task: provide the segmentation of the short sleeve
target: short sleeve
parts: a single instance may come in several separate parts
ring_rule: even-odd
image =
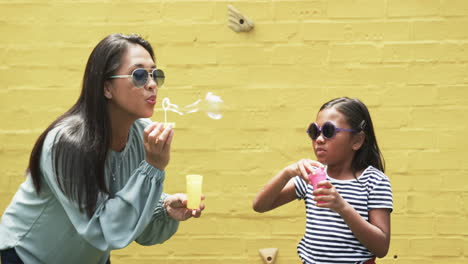
[[[303,179],[298,176],[293,177],[294,181],[296,195],[298,199],[305,199],[307,191],[307,184]]]
[[[369,194],[369,210],[374,209],[390,209],[390,211],[393,211],[393,201],[391,185],[389,180],[386,175],[382,174],[378,179],[378,180],[374,182],[373,187]]]

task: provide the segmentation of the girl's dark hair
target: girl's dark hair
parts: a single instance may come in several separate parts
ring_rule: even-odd
[[[377,143],[377,140],[375,135],[372,121],[367,107],[359,99],[351,99],[347,97],[343,97],[334,99],[324,104],[320,109],[320,111],[329,108],[333,108],[344,115],[345,119],[352,129],[364,132],[365,136],[364,142],[360,149],[356,152],[351,165],[352,169],[355,173],[366,168],[370,165],[384,172],[385,168],[385,163],[382,155]]]
[[[61,126],[61,130],[56,139],[52,150],[56,179],[62,191],[71,199],[77,203],[81,212],[85,211],[90,218],[96,209],[99,193],[103,192],[109,194],[105,179],[105,163],[112,135],[111,131],[109,114],[107,108],[108,101],[104,95],[104,84],[116,71],[121,65],[121,59],[130,44],[140,45],[146,49],[154,61],[154,54],[151,45],[138,35],[111,34],[98,43],[92,52],[87,63],[83,79],[81,94],[76,103],[65,113],[56,119],[39,137],[34,146],[31,154],[27,171],[31,175],[36,192],[40,194],[42,182],[42,175],[40,165],[41,153],[46,136],[54,127]]]

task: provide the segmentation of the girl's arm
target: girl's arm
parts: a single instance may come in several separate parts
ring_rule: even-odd
[[[317,203],[317,206],[329,208],[338,213],[344,220],[357,239],[371,252],[376,256],[380,258],[384,257],[388,252],[390,241],[390,210],[385,208],[379,209],[373,209],[369,211],[369,222],[364,219],[346,200],[344,200],[335,188],[330,182],[320,182],[318,185],[323,188],[313,192],[316,201],[324,201],[324,203]],[[321,196],[317,196],[317,194],[324,194]]]
[[[296,199],[294,182],[292,178],[294,176],[292,172],[288,170],[288,167],[279,172],[278,174],[269,181],[257,195],[253,203],[253,209],[257,212],[261,213],[269,211],[275,208],[290,202]]]
[[[257,212],[266,212],[292,201],[297,198],[295,191],[295,187],[293,177],[299,175],[308,182],[308,175],[307,171],[311,171],[313,170],[312,166],[323,166],[323,165],[315,161],[303,159],[298,162],[288,166],[282,170],[266,184],[263,188],[257,195],[253,203],[253,209]]]

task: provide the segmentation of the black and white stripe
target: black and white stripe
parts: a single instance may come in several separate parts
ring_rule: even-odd
[[[313,187],[297,176],[294,180],[297,198],[305,200],[306,214],[306,230],[304,236],[298,244],[298,253],[303,262],[308,264],[323,263],[362,263],[370,258],[374,257],[355,237],[343,219],[335,212],[327,208],[321,208],[316,206],[312,196]],[[337,180],[327,176],[327,180],[332,183],[343,198],[356,209],[356,210],[364,219],[368,221],[368,214],[369,210],[380,208],[387,208],[393,211],[393,203],[391,186],[388,177],[381,171],[369,165],[358,179],[346,180]]]

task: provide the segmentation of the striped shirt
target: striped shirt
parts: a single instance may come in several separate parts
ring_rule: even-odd
[[[313,189],[312,185],[308,184],[297,175],[294,179],[296,194],[299,199],[304,199],[306,208],[306,228],[304,236],[299,243],[297,248],[299,256],[303,262],[308,264],[323,263],[362,263],[375,256],[358,241],[340,215],[328,208],[320,208],[315,205],[314,197],[312,193]],[[338,180],[327,176],[327,180],[331,182],[343,198],[368,222],[368,210],[380,208],[388,208],[391,212],[393,209],[392,190],[388,177],[381,171],[369,165],[358,179],[346,180]]]

